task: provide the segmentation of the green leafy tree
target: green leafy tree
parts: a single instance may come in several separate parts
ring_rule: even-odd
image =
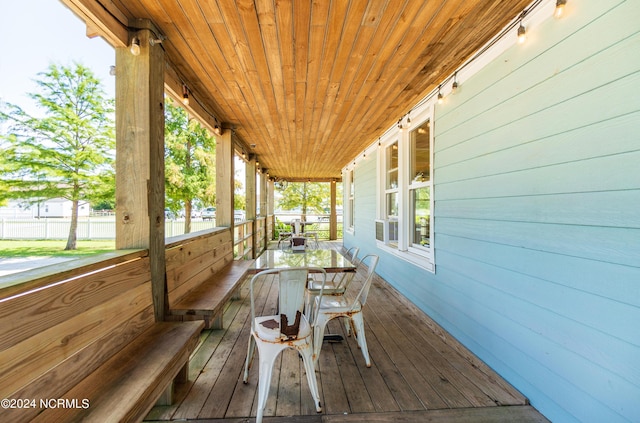
[[[114,173],[113,161],[115,144],[114,127],[114,100],[107,98],[101,83],[88,68],[76,63],[72,66],[50,65],[46,72],[40,73],[37,80],[38,92],[29,94],[43,115],[34,117],[15,104],[0,104],[0,123],[8,129],[0,134],[4,156],[0,164],[0,201],[7,198],[24,200],[31,203],[54,198],[63,198],[72,201],[71,225],[65,250],[76,250],[76,237],[78,222],[78,210],[80,201],[97,201],[114,196]]]
[[[302,219],[304,220],[307,213],[315,213],[322,214],[330,201],[330,187],[328,183],[298,182],[288,183],[281,191],[281,196],[277,206],[281,209],[288,210],[295,209],[299,207],[302,211]]]
[[[215,205],[216,186],[215,179],[215,138],[197,121],[189,117],[187,112],[182,108],[175,105],[172,100],[167,99],[165,113],[165,186],[167,207],[176,215],[184,208],[185,216],[185,233],[189,233],[191,229],[191,213],[195,204],[203,207]]]

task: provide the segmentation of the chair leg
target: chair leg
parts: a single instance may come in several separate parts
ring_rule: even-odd
[[[365,333],[363,316],[361,312],[351,315],[351,320],[357,341],[360,348],[362,352],[367,367],[371,367],[371,363],[368,351]]]
[[[258,344],[259,366],[258,399],[257,408],[256,423],[261,423],[268,396],[274,363],[279,353],[283,348],[279,346],[260,344]]]
[[[347,336],[351,336],[352,328],[351,318],[345,317],[342,320],[345,327],[345,329]]]
[[[245,384],[248,382],[249,372],[254,356],[255,352],[255,340],[253,336],[254,335],[250,335],[248,343],[247,352],[244,371],[243,382]]]
[[[317,412],[319,413],[322,411],[320,398],[318,389],[313,356],[313,343],[310,345],[299,349],[300,354],[302,357],[305,368],[308,383],[312,396],[314,400]]]
[[[314,327],[313,344],[313,357],[314,363],[317,363],[320,353],[322,347],[324,334],[326,326],[328,321],[323,313],[319,313]]]

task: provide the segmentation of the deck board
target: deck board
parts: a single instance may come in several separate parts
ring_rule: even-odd
[[[265,422],[280,421],[305,423],[324,422],[380,422],[427,421],[444,422],[521,421],[542,422],[546,420],[529,405],[523,396],[383,280],[376,276],[364,311],[367,339],[373,367],[367,368],[355,338],[347,336],[343,325],[337,319],[329,323],[326,332],[343,334],[343,342],[325,342],[322,347],[317,374],[323,412],[317,415],[308,387],[303,363],[294,351],[287,351],[276,361],[265,413]],[[192,357],[188,383],[178,386],[175,405],[154,407],[147,417],[147,421],[191,420],[201,422],[239,422],[255,416],[258,375],[257,353],[251,370],[248,385],[242,381],[250,324],[249,283],[242,286],[240,299],[229,302],[224,312],[225,329],[203,331],[200,344]],[[277,286],[275,277],[271,277],[260,286],[256,307],[259,313],[274,313],[277,306]],[[356,290],[365,276],[361,269],[352,285]],[[342,244],[322,242],[320,248],[339,248]]]

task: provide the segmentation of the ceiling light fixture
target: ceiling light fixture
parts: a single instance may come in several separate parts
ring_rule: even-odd
[[[189,105],[189,92],[187,87],[186,84],[183,84],[183,96],[182,101],[184,105]]]
[[[130,47],[130,51],[132,55],[137,56],[140,54],[140,41],[138,37],[135,35],[132,39]]]
[[[518,42],[521,44],[523,44],[526,40],[526,28],[523,26],[522,21],[521,21],[517,31]]]
[[[564,9],[566,5],[566,0],[557,0],[555,9],[554,13],[554,17],[557,19],[561,18],[564,12]]]

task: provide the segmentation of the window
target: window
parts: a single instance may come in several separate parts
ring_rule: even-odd
[[[375,230],[378,247],[419,266],[434,271],[432,242],[433,236],[432,205],[432,133],[431,129],[432,115],[432,105],[429,104],[411,116],[414,122],[420,122],[418,126],[413,127],[408,131],[398,130],[388,136],[386,140],[382,140],[378,162],[378,172],[379,180],[378,211]]]
[[[396,141],[386,147],[386,164],[385,168],[386,172],[385,193],[385,219],[387,227],[388,235],[385,240],[388,245],[394,248],[398,246],[398,231],[399,199],[398,175],[399,165],[399,151],[398,142]]]
[[[411,247],[420,248],[426,248],[430,247],[430,231],[431,205],[430,156],[430,121],[428,120],[410,133],[410,145],[409,154],[410,158],[408,191],[410,201],[409,210],[410,215],[409,222],[409,235],[408,237]]]
[[[354,169],[348,171],[346,184],[347,188],[347,226],[350,231],[354,231],[354,217],[355,215],[354,210],[355,204],[354,197],[355,199],[354,188]]]

